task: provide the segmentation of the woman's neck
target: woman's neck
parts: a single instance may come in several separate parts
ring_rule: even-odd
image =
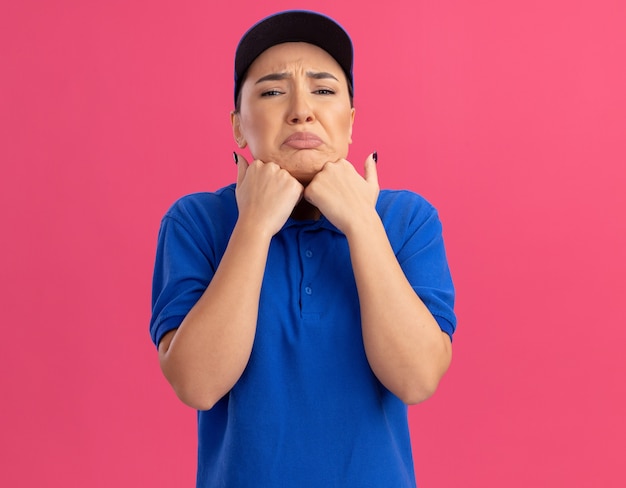
[[[303,198],[294,208],[291,214],[291,218],[298,220],[317,220],[321,217],[321,213],[318,208],[314,206],[307,201]]]

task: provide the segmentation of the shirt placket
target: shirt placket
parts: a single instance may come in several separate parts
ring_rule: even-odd
[[[303,317],[313,317],[319,315],[318,304],[318,300],[316,300],[317,286],[320,284],[316,282],[320,263],[317,250],[315,246],[313,237],[314,233],[309,230],[302,230],[300,234],[299,245],[299,249],[302,273],[302,279],[300,287],[300,294],[301,312]]]

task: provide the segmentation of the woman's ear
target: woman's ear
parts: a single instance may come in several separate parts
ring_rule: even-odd
[[[350,145],[352,142],[352,133],[355,116],[355,110],[354,106],[351,110],[351,117],[349,135],[349,139],[348,141]]]
[[[241,126],[239,113],[233,110],[230,114],[231,122],[233,133],[233,137],[239,148],[244,148],[248,145],[241,130]]]

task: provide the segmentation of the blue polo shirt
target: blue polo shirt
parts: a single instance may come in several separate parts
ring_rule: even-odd
[[[250,360],[239,381],[210,411],[198,411],[198,487],[377,487],[415,487],[406,405],[380,383],[368,365],[362,340],[359,303],[346,237],[323,217],[316,221],[289,220],[271,242],[261,293],[257,329]],[[211,281],[227,245],[238,215],[234,191],[234,184],[215,192],[188,195],[176,202],[164,217],[160,229],[153,283],[153,314],[149,328],[156,345],[167,331],[177,328]],[[454,291],[445,255],[440,222],[434,207],[413,192],[382,190],[376,206],[396,256],[412,286],[434,316],[443,331],[452,336],[457,322],[453,311]]]

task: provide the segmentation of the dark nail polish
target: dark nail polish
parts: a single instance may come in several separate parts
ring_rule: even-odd
[[[374,151],[372,155],[372,157],[375,163],[379,162],[378,161],[378,158],[377,151]]]
[[[233,157],[235,164],[238,164],[238,156],[236,152],[233,152]]]

